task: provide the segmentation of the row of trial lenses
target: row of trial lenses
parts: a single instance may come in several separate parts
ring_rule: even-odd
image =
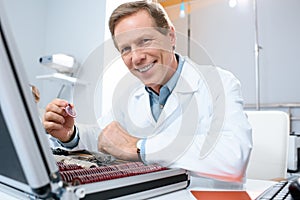
[[[132,176],[137,175],[159,171],[166,169],[166,168],[156,165],[150,165],[146,166],[133,168],[129,168],[120,170],[113,170],[112,168],[106,167],[106,170],[103,170],[104,167],[100,167],[87,169],[82,169],[70,171],[64,171],[60,172],[62,179],[67,182],[74,182],[74,178],[81,177],[82,180],[77,180],[81,183],[85,183],[86,178],[83,177],[87,177],[88,180],[90,180],[92,176],[96,178],[92,180],[95,181],[99,181],[106,180],[114,178],[118,178],[128,176]]]
[[[82,169],[67,171],[61,171],[60,174],[62,177],[64,181],[68,182],[72,182],[73,178],[79,176],[95,175],[96,174],[106,173],[115,171],[117,171],[112,168],[108,167],[93,167],[95,168]]]
[[[110,172],[98,174],[93,174],[84,176],[80,176],[74,177],[72,181],[71,180],[72,184],[73,185],[85,184],[90,183],[103,181],[110,180],[120,178],[127,177],[127,175],[120,171],[110,171]]]

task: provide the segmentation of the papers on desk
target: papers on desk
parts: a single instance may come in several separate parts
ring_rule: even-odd
[[[199,200],[221,200],[219,199],[226,200],[252,200],[246,191],[203,191],[191,190],[191,192],[196,199]]]

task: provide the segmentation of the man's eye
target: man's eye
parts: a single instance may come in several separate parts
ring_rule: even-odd
[[[130,47],[125,47],[120,50],[121,54],[125,54],[129,52],[130,52]]]
[[[152,40],[153,39],[149,39],[145,38],[146,39],[142,39],[140,43],[140,46],[144,46],[150,44],[150,43]]]
[[[152,39],[145,38],[145,39],[140,40],[138,44],[139,47],[146,47],[150,45],[152,40]]]

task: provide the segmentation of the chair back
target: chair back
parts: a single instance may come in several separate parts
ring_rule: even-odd
[[[290,127],[290,123],[288,114],[282,111],[246,111],[247,116],[250,123],[252,127],[253,147],[250,158],[248,166],[246,173],[247,178],[254,179],[268,180],[272,179],[281,178],[285,178],[287,174],[288,147],[288,143]]]

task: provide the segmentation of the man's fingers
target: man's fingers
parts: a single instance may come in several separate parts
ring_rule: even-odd
[[[65,118],[61,115],[57,113],[53,112],[46,112],[44,115],[44,122],[53,122],[58,124],[62,124],[61,125],[65,123]]]
[[[58,106],[59,107],[66,107],[68,105],[68,101],[61,99],[55,99],[51,102],[54,104]]]
[[[53,112],[64,116],[66,113],[64,109],[68,104],[68,102],[64,100],[58,99],[56,99],[54,100],[46,106],[45,111],[46,112]]]
[[[57,130],[61,130],[63,127],[63,126],[64,125],[53,122],[50,122],[48,121],[43,123],[44,127],[47,131],[48,132],[52,132]]]

